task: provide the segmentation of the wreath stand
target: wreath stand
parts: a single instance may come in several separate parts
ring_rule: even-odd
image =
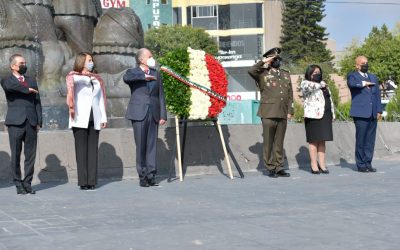
[[[178,116],[175,116],[176,138],[177,153],[178,161],[179,177],[180,181],[183,181],[183,162],[185,145],[186,139],[187,123],[189,120],[185,119],[179,119]],[[218,118],[215,118],[211,120],[213,122],[214,126],[217,130],[217,131],[220,136],[221,143],[226,161],[229,177],[231,179],[233,179],[233,175],[230,161],[227,148],[226,146],[224,137],[222,131],[221,126],[218,122]],[[181,122],[183,125],[183,137],[182,144],[181,146],[180,133],[180,126]],[[239,167],[235,165],[242,179],[244,177],[243,173]],[[191,122],[201,122],[194,120],[190,120],[190,123]],[[232,152],[229,153],[232,155]]]

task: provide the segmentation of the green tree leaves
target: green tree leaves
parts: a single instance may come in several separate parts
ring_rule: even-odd
[[[289,61],[292,65],[292,67],[301,66],[305,68],[304,66],[311,64],[326,64],[331,68],[332,66],[330,62],[333,58],[330,51],[325,47],[325,43],[327,34],[325,32],[326,28],[318,24],[325,17],[324,12],[324,1],[294,0],[284,0],[285,8],[283,12],[283,20],[281,42],[283,57]]]
[[[204,29],[198,28],[194,28],[190,26],[177,26],[162,26],[157,29],[152,29],[148,30],[145,34],[145,46],[152,51],[154,56],[158,58],[165,56],[168,52],[177,49],[187,49],[188,46],[194,49],[204,50],[207,53],[214,55],[218,52],[218,47],[216,42]]]

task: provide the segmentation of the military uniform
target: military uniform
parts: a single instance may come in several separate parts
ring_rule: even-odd
[[[268,170],[274,174],[283,170],[284,160],[283,145],[287,124],[287,114],[293,114],[293,92],[289,72],[281,69],[277,69],[269,67],[266,68],[264,62],[260,61],[250,68],[249,73],[256,81],[261,94],[260,106],[257,115],[262,118],[263,130],[263,149],[264,163]]]

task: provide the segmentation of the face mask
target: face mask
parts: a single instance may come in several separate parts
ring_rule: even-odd
[[[367,73],[369,68],[368,64],[363,64],[362,66],[361,64],[361,69],[359,70],[363,73]]]
[[[147,66],[152,67],[150,68],[154,68],[156,65],[156,60],[155,62],[154,57],[153,59],[152,57],[148,59],[147,62]]]
[[[94,63],[93,62],[89,62],[86,64],[86,68],[90,71],[92,71],[94,67]]]
[[[312,76],[312,81],[317,82],[318,82],[318,83],[322,81],[322,74],[316,74]]]
[[[25,65],[20,65],[19,68],[18,72],[20,75],[24,75],[27,71],[27,66]]]
[[[281,63],[282,62],[278,59],[276,59],[271,63],[271,67],[274,68],[278,69],[280,67]]]

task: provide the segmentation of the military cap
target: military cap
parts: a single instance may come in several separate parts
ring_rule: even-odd
[[[279,56],[279,55],[281,52],[281,48],[276,47],[274,48],[273,48],[269,50],[263,54],[263,57]]]

